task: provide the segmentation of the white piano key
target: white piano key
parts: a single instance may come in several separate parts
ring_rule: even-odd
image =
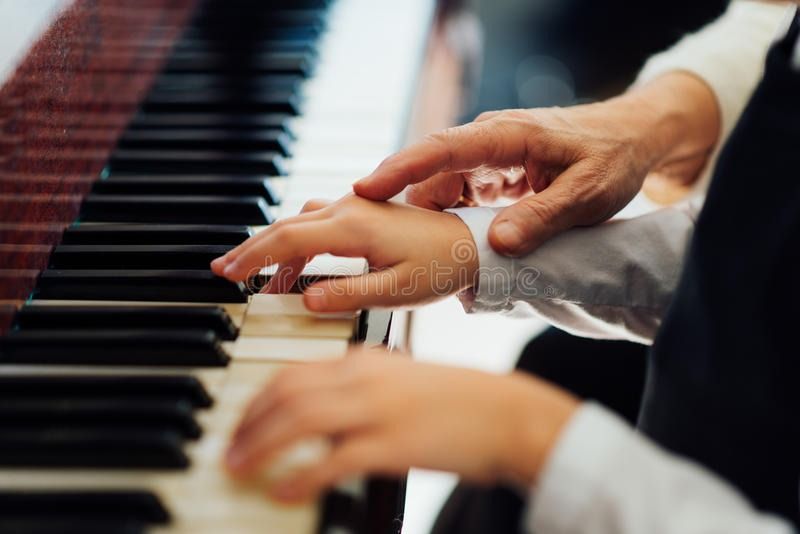
[[[329,254],[321,254],[314,257],[305,267],[302,272],[302,275],[311,276],[355,276],[363,274],[368,271],[368,264],[364,258],[356,258],[336,256]],[[272,275],[277,269],[278,265],[272,265],[262,269],[260,272],[265,275]]]
[[[216,403],[211,409],[197,411],[198,419],[204,429],[204,434],[198,442],[187,446],[187,453],[192,463],[188,470],[171,472],[147,470],[0,469],[0,489],[143,489],[155,492],[170,512],[173,521],[163,532],[214,534],[221,532],[252,532],[255,525],[268,526],[271,532],[313,533],[319,514],[316,502],[296,507],[277,505],[266,500],[260,488],[238,484],[227,477],[222,466],[222,460],[229,436],[240,417],[249,399],[267,383],[281,366],[259,362],[238,362],[221,372],[216,372],[217,386],[211,393]],[[294,468],[296,460],[287,457],[287,466],[282,468],[279,461],[270,468],[278,470]]]
[[[273,294],[253,295],[246,319],[241,326],[240,337],[280,337],[352,339],[356,330],[360,313],[337,313],[321,314],[312,312],[306,309],[302,301],[302,295],[292,294],[271,295]]]
[[[252,297],[248,311],[248,316],[251,317],[255,315],[276,315],[303,316],[319,318],[327,318],[348,319],[353,320],[357,318],[360,312],[344,312],[320,313],[309,310],[303,305],[302,295],[290,294],[259,294]],[[354,268],[351,272],[355,273],[364,271],[359,268]]]
[[[240,336],[236,341],[224,343],[227,351],[235,361],[284,362],[307,362],[338,358],[344,356],[348,348],[348,339],[318,338],[274,337]]]

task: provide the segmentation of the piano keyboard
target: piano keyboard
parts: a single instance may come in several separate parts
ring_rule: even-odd
[[[0,532],[137,532],[246,533],[377,532],[394,518],[375,518],[352,489],[306,506],[287,508],[268,503],[259,488],[230,482],[219,465],[227,438],[249,398],[283,366],[343,355],[352,342],[385,336],[384,324],[363,313],[316,316],[304,310],[299,295],[257,295],[271,271],[266,269],[249,284],[233,284],[211,276],[207,263],[279,218],[296,214],[308,198],[337,198],[402,142],[433,8],[431,0],[294,0],[54,1],[38,15],[50,26],[0,92],[0,333],[0,513]],[[319,256],[308,266],[303,283],[330,274],[360,274],[367,267],[362,260]],[[289,452],[277,469],[288,469],[310,452],[301,447]],[[54,58],[44,53],[55,39],[74,53]]]

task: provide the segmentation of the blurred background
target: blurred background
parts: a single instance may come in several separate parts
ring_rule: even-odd
[[[477,86],[472,98],[464,107],[462,119],[470,119],[483,110],[523,107],[563,105],[606,98],[622,92],[633,81],[638,70],[649,56],[677,41],[681,36],[698,28],[719,15],[727,5],[727,0],[681,0],[654,2],[633,2],[625,0],[443,0],[441,9],[455,13],[471,13],[482,32],[482,68],[475,78]]]

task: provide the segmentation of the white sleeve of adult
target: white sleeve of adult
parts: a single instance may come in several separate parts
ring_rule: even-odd
[[[790,2],[770,2],[755,0],[734,0],[722,16],[697,32],[686,36],[671,48],[650,58],[641,71],[634,85],[642,85],[668,72],[686,71],[703,80],[715,94],[721,115],[721,135],[716,147],[695,187],[695,191],[704,191],[707,187],[720,150],[737,122],[763,74],[766,55],[770,46],[791,14],[794,5]]]
[[[615,415],[595,403],[586,403],[577,412],[558,439],[546,462],[537,484],[531,491],[526,517],[526,527],[534,534],[788,534],[793,530],[787,523],[774,516],[760,513],[729,484],[700,465],[671,454],[636,432]]]
[[[457,208],[449,211],[459,216],[469,228],[478,249],[479,269],[474,287],[460,296],[467,312],[487,311],[519,314],[532,313],[560,328],[580,336],[607,339],[625,339],[641,343],[651,343],[669,304],[678,282],[686,249],[694,228],[695,217],[700,208],[700,199],[690,203],[663,209],[636,218],[611,221],[598,226],[572,229],[553,238],[528,255],[515,259],[496,254],[488,242],[488,229],[499,209],[489,208]]]

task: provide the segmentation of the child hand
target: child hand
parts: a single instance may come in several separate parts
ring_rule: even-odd
[[[239,282],[257,270],[273,264],[281,265],[269,290],[288,290],[309,258],[323,253],[367,259],[372,272],[362,276],[333,278],[315,283],[305,290],[305,305],[313,311],[338,311],[374,307],[418,304],[456,292],[472,285],[478,266],[477,249],[468,228],[457,216],[390,202],[377,202],[349,195],[333,203],[310,202],[300,215],[277,222],[212,263],[211,268],[216,274]]]
[[[268,492],[278,500],[294,502],[306,500],[347,477],[372,473],[403,476],[410,467],[452,471],[471,481],[486,483],[504,481],[528,487],[534,482],[557,437],[579,402],[565,393],[533,377],[522,375],[499,376],[470,370],[414,362],[407,358],[375,350],[358,352],[340,360],[288,368],[282,371],[252,402],[233,437],[225,461],[233,477],[251,477],[295,443],[314,438],[330,438],[333,450],[318,463],[304,468],[273,485]]]

